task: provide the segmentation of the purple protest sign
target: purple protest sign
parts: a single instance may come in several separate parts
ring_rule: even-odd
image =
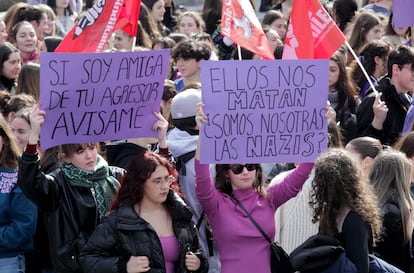
[[[414,1],[412,0],[394,0],[392,4],[393,8],[393,26],[397,28],[401,28],[414,26],[414,16],[412,15],[414,8]]]
[[[201,163],[254,163],[277,162],[312,162],[327,146],[327,124],[325,116],[328,93],[328,60],[306,60],[272,61],[246,60],[244,61],[203,61],[201,65],[202,87],[202,100],[205,105],[204,110],[208,117],[208,122],[203,124],[200,132],[201,138]]]
[[[122,52],[110,53],[42,53],[41,57],[40,94],[40,108],[46,111],[45,122],[41,129],[40,141],[42,150],[61,144],[74,143],[81,143],[123,139],[134,137],[156,137],[157,133],[151,129],[156,119],[152,112],[160,112],[160,101],[162,97],[165,78],[169,64],[169,50],[160,50],[158,51]]]

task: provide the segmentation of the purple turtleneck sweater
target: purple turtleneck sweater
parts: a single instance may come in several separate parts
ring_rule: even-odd
[[[195,161],[196,181],[196,193],[209,219],[217,246],[220,253],[221,267],[221,273],[251,273],[252,271],[263,273],[271,273],[270,266],[270,250],[268,242],[250,221],[244,213],[234,202],[231,197],[217,190],[210,176],[209,165],[202,164],[197,160]],[[302,163],[289,175],[280,183],[273,185],[266,190],[268,194],[266,198],[260,196],[253,188],[233,191],[234,196],[239,200],[270,238],[273,239],[275,235],[274,213],[279,206],[296,195],[301,189],[313,167],[314,163]]]

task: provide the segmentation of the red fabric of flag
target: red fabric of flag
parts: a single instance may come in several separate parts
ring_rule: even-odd
[[[251,51],[255,54],[265,59],[274,59],[274,56],[260,23],[253,8],[248,0],[223,0],[221,27],[221,34],[228,38],[242,47]]]
[[[346,38],[329,15],[320,4],[319,0],[303,0],[299,1],[294,1],[287,33],[283,54],[283,59],[330,59],[337,49],[345,42]]]
[[[124,5],[122,9],[116,26],[115,29],[121,29],[125,32],[130,36],[135,37],[137,32],[139,15],[140,11],[140,6],[141,0],[124,0]]]
[[[105,46],[113,31],[116,30],[115,27],[119,19],[124,2],[124,0],[98,0],[86,13],[64,38],[58,47],[54,52],[102,52],[105,48]]]

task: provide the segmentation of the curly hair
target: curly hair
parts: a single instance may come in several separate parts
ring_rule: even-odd
[[[341,208],[345,206],[349,207],[371,226],[373,234],[375,240],[379,238],[382,226],[381,214],[374,191],[368,182],[364,177],[360,168],[350,154],[343,149],[333,148],[320,155],[315,164],[315,175],[312,184],[312,191],[310,205],[313,210],[313,217],[312,221],[315,223],[319,221],[319,232],[324,235],[335,236],[338,234],[336,220]]]
[[[175,46],[171,52],[171,57],[174,61],[175,62],[180,58],[187,60],[188,59],[194,59],[198,62],[201,60],[209,60],[211,53],[211,46],[205,42],[200,41],[196,41],[189,38],[179,43]]]
[[[126,173],[121,181],[121,186],[116,197],[111,206],[111,210],[114,210],[122,206],[133,206],[142,200],[144,191],[144,185],[158,166],[163,166],[167,169],[169,174],[177,178],[178,174],[173,165],[166,159],[152,152],[147,151],[144,153],[139,153],[132,159],[130,161],[126,169]],[[174,181],[170,186],[174,191],[180,194],[178,182]]]

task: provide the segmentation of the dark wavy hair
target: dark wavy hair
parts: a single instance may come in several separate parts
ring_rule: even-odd
[[[154,18],[151,14],[150,9],[143,3],[145,2],[141,2],[140,8],[141,6],[139,17],[139,22],[140,24],[137,31],[137,35],[139,34],[140,30],[142,30],[146,32],[152,41],[156,39],[158,39],[162,37],[162,30],[157,23]]]
[[[370,42],[361,49],[360,54],[362,60],[361,62],[369,76],[372,75],[375,71],[376,66],[375,57],[379,57],[381,59],[386,63],[388,59],[388,55],[391,49],[391,48],[388,44],[384,42],[379,40],[375,40]],[[361,90],[367,81],[367,80],[362,71],[360,67],[355,60],[352,65],[351,75],[352,81],[356,84],[354,85],[358,86]]]
[[[122,206],[133,206],[141,201],[143,197],[144,185],[158,166],[163,166],[167,169],[169,174],[178,177],[178,173],[172,164],[166,159],[152,152],[147,151],[147,152],[136,155],[129,163],[126,169],[127,172],[121,181],[121,186],[116,197],[111,206],[111,210],[115,210]],[[179,193],[179,187],[176,181],[169,186],[176,192]]]
[[[56,9],[56,0],[47,0],[47,5],[51,7],[56,14],[57,14]],[[74,12],[69,4],[68,6],[65,10],[65,15],[73,15],[74,13]]]
[[[197,62],[201,60],[209,60],[211,53],[211,46],[205,42],[200,41],[196,41],[189,38],[177,44],[173,49],[171,53],[171,58],[175,61],[179,58],[186,59],[184,60],[191,59],[195,59]]]
[[[411,46],[404,45],[400,45],[398,48],[394,49],[389,53],[387,65],[388,71],[388,76],[392,78],[392,67],[395,63],[397,65],[401,68],[406,64],[411,64],[412,67],[414,67],[414,51]]]
[[[215,167],[216,172],[215,181],[215,187],[220,191],[229,195],[231,195],[233,190],[230,181],[228,177],[229,168],[230,164],[217,164]],[[263,173],[263,169],[261,165],[262,164],[255,164],[256,166],[256,176],[252,186],[254,190],[256,190],[261,196],[265,196],[264,184],[264,180],[265,178]]]
[[[335,87],[338,92],[339,97],[339,101],[338,106],[343,107],[348,98],[348,103],[352,111],[355,112],[357,104],[357,99],[355,99],[359,97],[358,91],[357,93],[355,86],[351,80],[347,71],[346,66],[343,59],[339,53],[335,53],[330,60],[335,62],[338,66],[339,70],[339,76],[337,81]]]
[[[36,5],[31,5],[27,3],[23,2],[18,2],[9,8],[3,18],[6,25],[6,30],[9,34],[8,41],[12,41],[10,33],[12,33],[12,28],[18,23],[22,21],[26,21],[30,22],[35,21],[39,24],[44,15],[46,17],[46,12],[40,7]]]
[[[312,184],[312,189],[310,205],[313,210],[313,217],[312,221],[315,223],[319,221],[319,232],[324,235],[337,236],[338,232],[336,220],[342,206],[348,206],[371,226],[374,239],[378,239],[380,235],[382,227],[381,214],[374,191],[370,184],[363,175],[361,169],[351,155],[343,149],[333,148],[320,155],[315,164],[315,175]]]
[[[33,107],[36,103],[36,100],[32,95],[20,93],[21,94],[16,94],[11,96],[8,101],[6,105],[2,108],[2,111],[7,120],[8,117],[9,119],[9,114],[12,113],[16,113],[21,110]]]
[[[262,26],[266,25],[270,25],[275,21],[282,18],[283,19],[285,19],[283,15],[280,11],[276,10],[270,10],[266,12],[263,17],[261,23]]]
[[[332,11],[337,24],[340,30],[343,31],[346,29],[347,24],[351,22],[355,15],[358,9],[358,6],[355,0],[337,0],[333,2],[333,4]]]

